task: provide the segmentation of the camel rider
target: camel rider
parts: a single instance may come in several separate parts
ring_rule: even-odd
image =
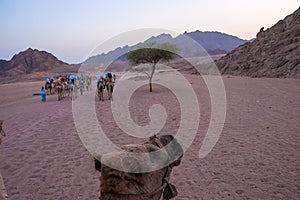
[[[112,75],[111,72],[107,71],[106,76],[108,80],[111,80],[112,79]]]
[[[74,85],[75,83],[76,75],[75,74],[71,74],[69,77],[69,83]]]

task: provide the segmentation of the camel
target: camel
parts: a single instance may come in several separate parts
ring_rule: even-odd
[[[98,94],[99,101],[104,101],[103,94],[104,89],[104,85],[102,81],[99,80],[97,84]]]
[[[77,98],[77,88],[75,84],[74,82],[74,84],[72,83],[70,84],[69,84],[71,96],[72,101],[73,100]]]
[[[53,82],[52,81],[51,86],[50,95],[53,95],[55,92],[54,87],[55,89],[55,83]]]
[[[58,99],[58,101],[62,100],[63,96],[63,86],[59,84],[57,87]]]
[[[115,82],[111,79],[107,81],[106,85],[107,89],[108,97],[109,100],[113,100],[113,95],[114,83]]]
[[[79,84],[80,94],[83,95],[84,87],[85,89],[84,84],[84,79],[80,79],[79,82]]]
[[[57,92],[58,96],[58,101],[60,101],[63,97],[64,88],[63,84],[59,81],[58,80],[55,84],[55,88]]]
[[[103,155],[99,159],[99,156],[94,156],[95,166],[96,170],[101,171],[100,182],[101,182],[100,186],[101,200],[147,200],[168,200],[174,198],[177,194],[175,186],[169,183],[169,180],[173,167],[181,165],[180,164],[183,152],[182,147],[172,135],[164,135],[159,137],[157,136],[150,137],[149,141],[141,145],[136,145],[132,144],[123,146],[121,148],[126,151],[108,153]],[[148,162],[144,160],[127,155],[126,152],[145,153],[154,152],[164,147],[170,143],[170,148],[166,148],[162,153],[152,154],[148,154],[149,156]],[[155,165],[158,161],[162,162],[167,165],[161,169],[144,173],[139,173],[142,167]],[[118,166],[121,166],[127,168],[123,171],[119,171],[108,166],[102,163],[113,163]],[[124,172],[127,169],[134,169],[137,173]],[[169,164],[168,166],[169,161],[174,161]]]
[[[47,91],[47,95],[50,95],[52,92],[52,84],[50,82],[46,82],[45,85],[45,90]]]
[[[71,92],[71,85],[69,83],[65,82],[64,81],[64,86],[65,90],[64,88],[65,92],[65,96],[70,96]]]
[[[90,75],[89,74],[86,78],[86,91],[91,91],[92,90],[91,85],[92,79]]]
[[[5,132],[4,131],[2,125],[3,127],[3,120],[0,120],[0,145],[2,142],[2,136],[6,136]]]

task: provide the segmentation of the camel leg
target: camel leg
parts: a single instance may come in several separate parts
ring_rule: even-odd
[[[111,86],[111,90],[110,93],[111,97],[111,101],[113,101],[113,86]]]

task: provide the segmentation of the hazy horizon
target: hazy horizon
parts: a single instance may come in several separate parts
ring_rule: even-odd
[[[261,27],[269,28],[279,21],[299,8],[299,0],[290,0],[287,2],[277,0],[273,1],[270,0],[262,1],[255,0],[251,1],[223,0],[201,1],[191,0],[186,2],[176,1],[162,1],[154,0],[150,2],[130,0],[126,1],[117,0],[109,2],[101,1],[80,1],[75,3],[69,0],[65,1],[54,0],[49,2],[36,0],[21,1],[13,0],[2,0],[0,3],[0,14],[1,18],[0,23],[2,30],[0,33],[0,59],[10,60],[13,55],[30,48],[48,51],[63,61],[69,63],[79,63],[85,60],[95,48],[106,41],[122,33],[143,28],[153,28],[170,30],[181,34],[185,32],[202,31],[216,31],[239,37],[239,38],[248,40],[254,38]],[[130,45],[135,44],[135,41],[122,41],[122,46],[126,44]],[[107,47],[106,52],[119,46],[116,42],[115,46]]]

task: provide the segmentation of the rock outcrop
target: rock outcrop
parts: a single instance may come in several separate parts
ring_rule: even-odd
[[[217,61],[216,63],[222,74],[228,74],[241,76],[262,77],[281,77],[279,78],[291,77],[300,78],[300,7],[294,13],[281,20],[272,27],[266,30],[262,27],[257,36],[257,37],[254,41],[245,43],[232,51]]]
[[[70,65],[59,60],[53,55],[45,51],[41,51],[34,49],[28,48],[28,49],[15,55],[14,55],[12,59],[8,61],[4,60],[0,60],[0,82],[12,82],[28,80],[43,80],[44,76],[48,73],[54,74],[55,73],[61,74],[66,73],[70,73],[77,72],[79,66],[74,65]]]
[[[13,56],[13,58],[9,61],[1,60],[0,65],[0,71],[6,73],[13,75],[23,74],[27,74],[35,72],[42,72],[53,69],[57,67],[65,67],[70,65],[59,60],[53,55],[45,51],[40,51],[36,49],[34,49],[28,48],[28,49]]]

